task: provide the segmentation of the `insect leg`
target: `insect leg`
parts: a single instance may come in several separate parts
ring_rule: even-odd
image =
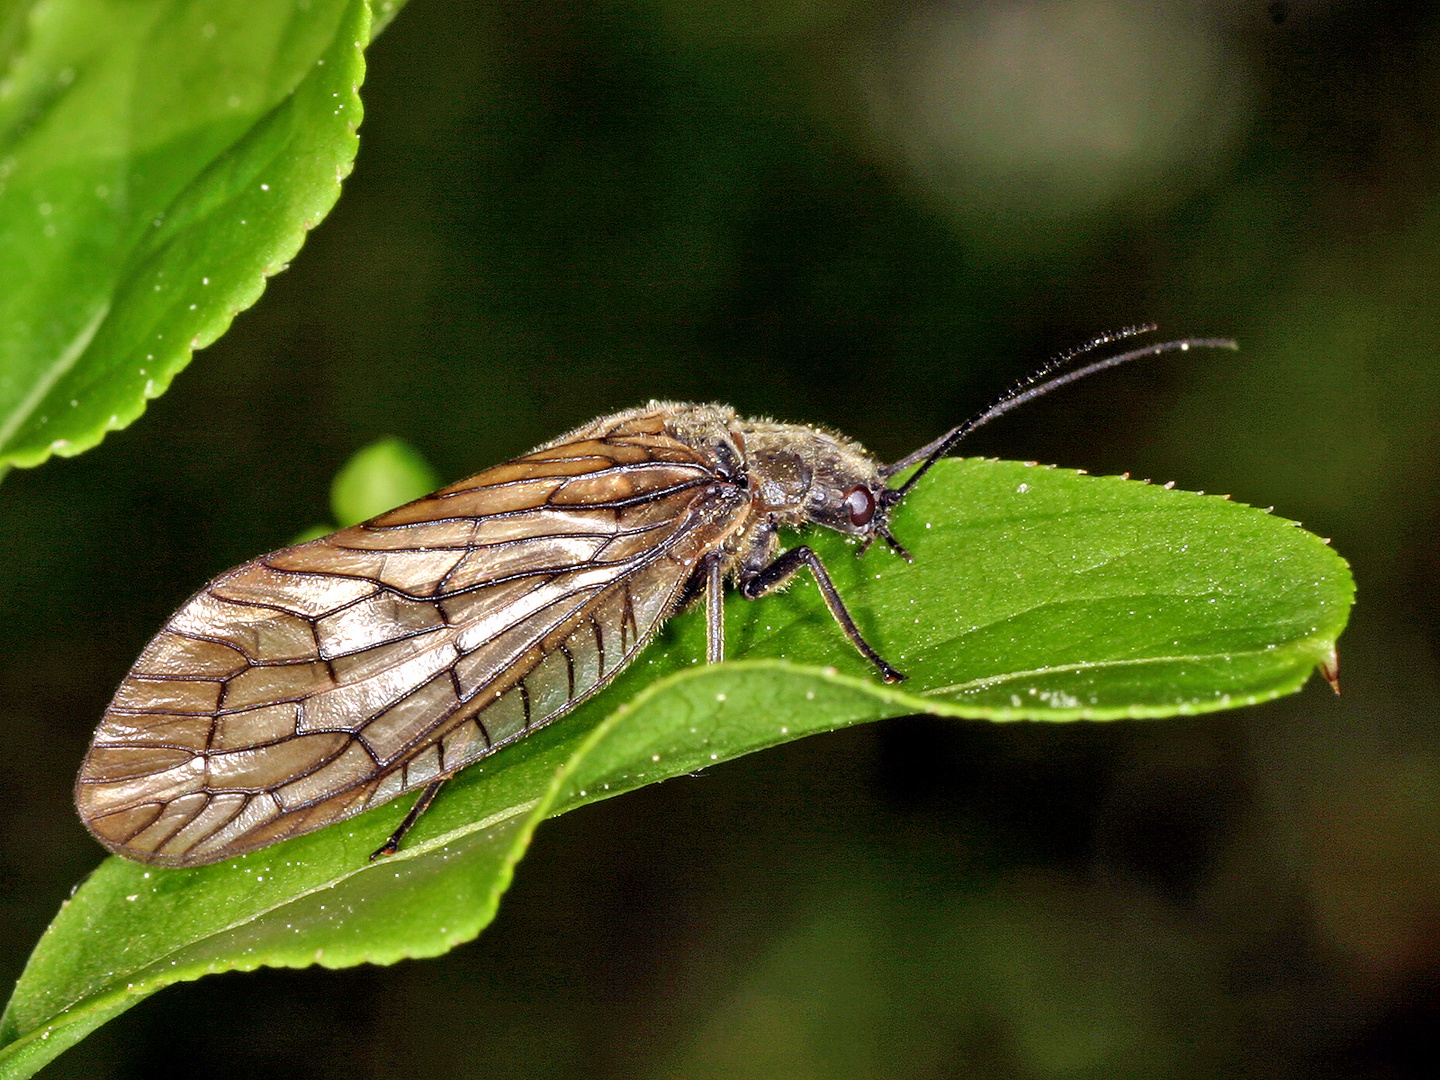
[[[723,576],[719,559],[711,557],[706,570],[707,653],[707,663],[720,663],[724,658]]]
[[[860,653],[874,664],[885,682],[898,683],[906,677],[886,662],[866,641],[845,606],[820,558],[808,546],[802,545],[785,552],[766,565],[756,568],[742,568],[739,583],[740,592],[747,599],[758,599],[780,587],[803,567],[808,567],[813,573],[830,613]]]
[[[370,855],[370,861],[396,854],[403,838],[433,802],[448,777],[444,777],[431,782],[425,787],[400,824],[383,845]]]

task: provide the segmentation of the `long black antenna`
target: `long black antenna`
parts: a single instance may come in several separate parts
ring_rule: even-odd
[[[1078,356],[1111,342],[1154,330],[1154,325],[1142,325],[1099,336],[1079,348],[1063,353],[1018,383],[985,409],[935,440],[894,463],[880,468],[881,475],[889,477],[919,462],[921,467],[887,498],[888,504],[898,502],[923,475],[958,443],[979,427],[1038,397],[1095,373],[1142,358],[1174,351],[1187,351],[1192,348],[1213,348],[1238,349],[1238,344],[1231,339],[1209,338],[1191,338],[1159,343],[1100,360],[1044,381],[1053,372]]]

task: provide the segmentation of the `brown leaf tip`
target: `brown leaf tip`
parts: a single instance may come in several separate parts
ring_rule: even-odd
[[[1338,652],[1332,647],[1327,658],[1318,665],[1318,669],[1329,684],[1335,694],[1339,695],[1341,691],[1338,679],[1339,675],[1339,669]]]

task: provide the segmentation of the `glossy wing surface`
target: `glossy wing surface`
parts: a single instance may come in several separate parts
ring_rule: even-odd
[[[607,682],[649,639],[676,603],[700,558],[739,525],[744,511],[733,497],[718,496],[707,463],[643,416],[622,428],[536,451],[355,527],[257,559],[217,578],[179,610],[139,657],[103,718],[77,782],[77,804],[88,827],[111,850],[145,861],[182,866],[214,861],[329,824],[450,773],[566,712]]]

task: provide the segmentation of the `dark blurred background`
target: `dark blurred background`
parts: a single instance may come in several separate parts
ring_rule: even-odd
[[[1028,368],[1099,331],[1153,318],[1170,334],[1233,334],[1243,352],[1171,356],[1094,379],[984,430],[968,451],[1150,477],[1270,507],[1333,539],[1359,579],[1359,606],[1341,646],[1343,698],[1315,684],[1297,697],[1241,712],[1160,722],[996,725],[913,718],[811,739],[573,813],[544,826],[490,930],[442,959],[392,967],[228,975],[162,991],[61,1057],[50,1077],[916,1078],[1427,1077],[1440,1073],[1440,559],[1440,159],[1440,6],[1399,3],[1063,0],[933,4],[852,0],[662,0],[619,2],[414,0],[371,50],[360,161],[335,212],[266,295],[133,426],[84,456],[9,475],[0,489],[0,978],[7,986],[70,887],[101,859],[70,807],[70,780],[107,698],[151,632],[205,578],[325,520],[329,479],[350,453],[385,433],[408,438],[451,480],[520,452],[594,415],[656,397],[728,400],[744,411],[837,426],[892,459],[958,421]]]

